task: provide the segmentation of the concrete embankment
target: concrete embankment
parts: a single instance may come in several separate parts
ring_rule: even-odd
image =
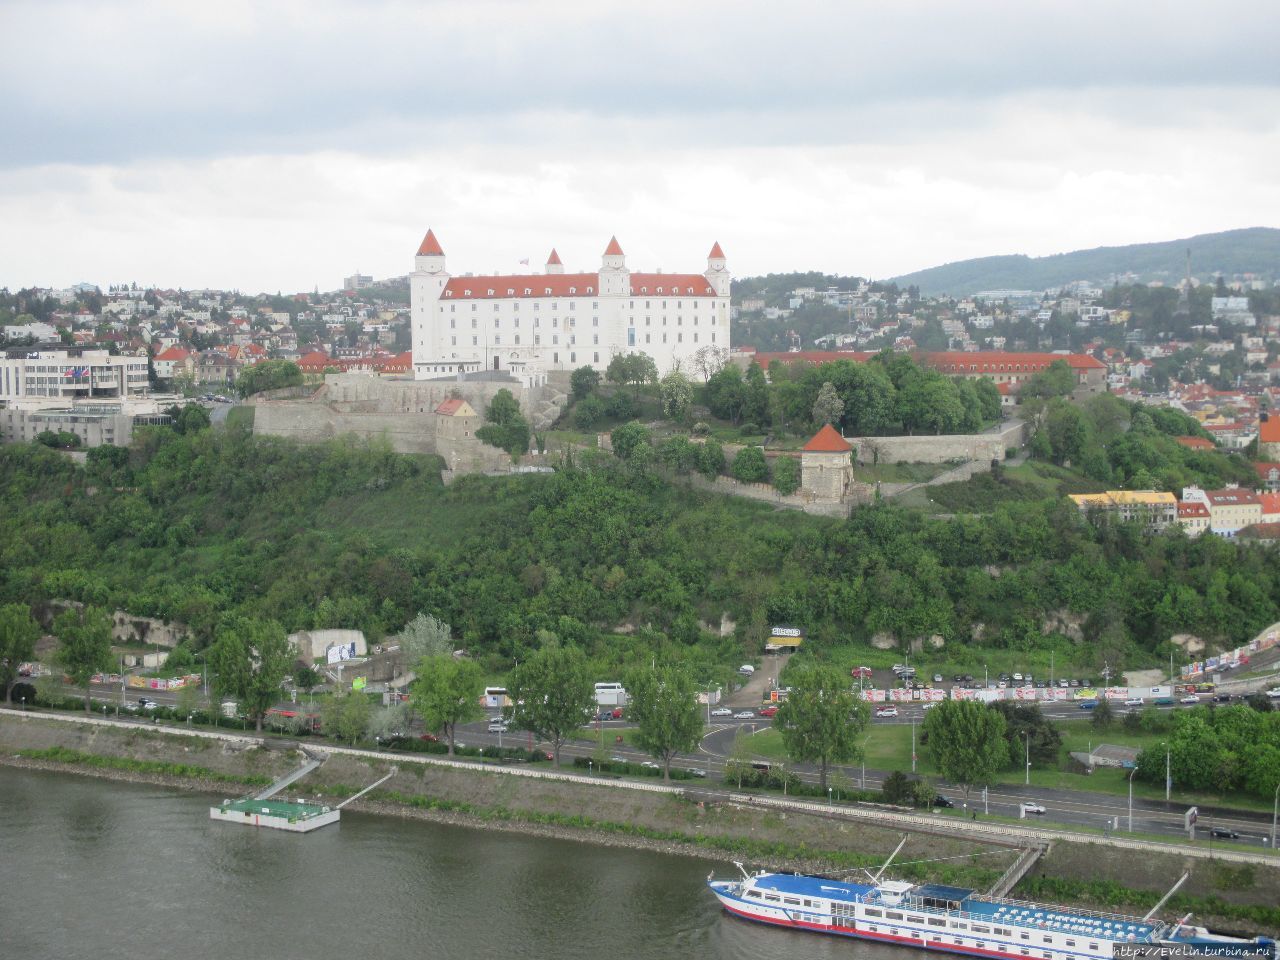
[[[603,782],[540,766],[494,767],[418,755],[395,756],[331,749],[328,761],[293,787],[303,795],[342,799],[398,767],[396,775],[352,810],[567,838],[802,871],[847,871],[878,862],[891,851],[905,831],[914,835],[896,861],[907,876],[986,888],[1019,856],[1016,848],[974,837],[916,833],[911,823],[893,818],[834,819],[820,810],[764,808],[737,802],[709,788],[671,789],[656,783]],[[153,783],[235,797],[288,772],[300,763],[297,752],[266,749],[253,737],[70,717],[43,718],[0,710],[0,763]],[[1157,850],[1140,854],[1099,843],[1055,839],[1030,876],[1108,882],[1141,894],[1131,907],[1116,902],[1092,905],[1133,909],[1153,892],[1161,892],[1186,868],[1193,872],[1183,892],[1198,898],[1216,897],[1225,905],[1274,907],[1280,896],[1280,865],[1200,860]],[[1199,921],[1233,930],[1273,933],[1227,906],[1220,917],[1201,909]]]

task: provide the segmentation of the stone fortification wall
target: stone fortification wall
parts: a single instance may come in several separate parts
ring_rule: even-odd
[[[930,435],[887,437],[863,437],[856,440],[858,463],[885,463],[941,463],[957,460],[1004,460],[1008,449],[1020,447],[1023,443],[1024,425],[1021,420],[1010,420],[991,431],[970,435]]]
[[[255,399],[254,433],[288,437],[305,442],[319,442],[348,433],[366,439],[385,437],[396,451],[406,453],[441,453],[437,446],[435,407],[456,393],[462,396],[481,414],[499,389],[509,389],[526,415],[544,404],[542,388],[527,389],[516,381],[398,380],[355,374],[326,375],[324,386],[308,399]],[[479,441],[452,445],[442,453],[456,459],[458,465],[482,468],[495,461]],[[496,450],[498,460],[506,455]]]

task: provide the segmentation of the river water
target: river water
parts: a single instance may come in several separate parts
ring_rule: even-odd
[[[363,957],[445,958],[455,960],[723,958],[727,960],[906,959],[912,951],[764,927],[724,915],[702,883],[709,872],[732,873],[729,863],[344,812],[342,823],[300,836],[209,821],[210,798],[168,789],[0,767],[0,958],[268,958],[275,960],[352,960]]]

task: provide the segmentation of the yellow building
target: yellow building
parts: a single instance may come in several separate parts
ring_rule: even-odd
[[[1096,512],[1109,514],[1122,521],[1136,521],[1145,523],[1155,528],[1162,528],[1178,521],[1178,502],[1172,493],[1153,491],[1134,491],[1116,490],[1103,493],[1068,495],[1083,515]]]

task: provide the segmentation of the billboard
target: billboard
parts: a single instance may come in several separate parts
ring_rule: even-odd
[[[336,644],[328,648],[326,655],[326,662],[330,665],[355,658],[356,654],[356,644],[353,642],[342,644]]]

